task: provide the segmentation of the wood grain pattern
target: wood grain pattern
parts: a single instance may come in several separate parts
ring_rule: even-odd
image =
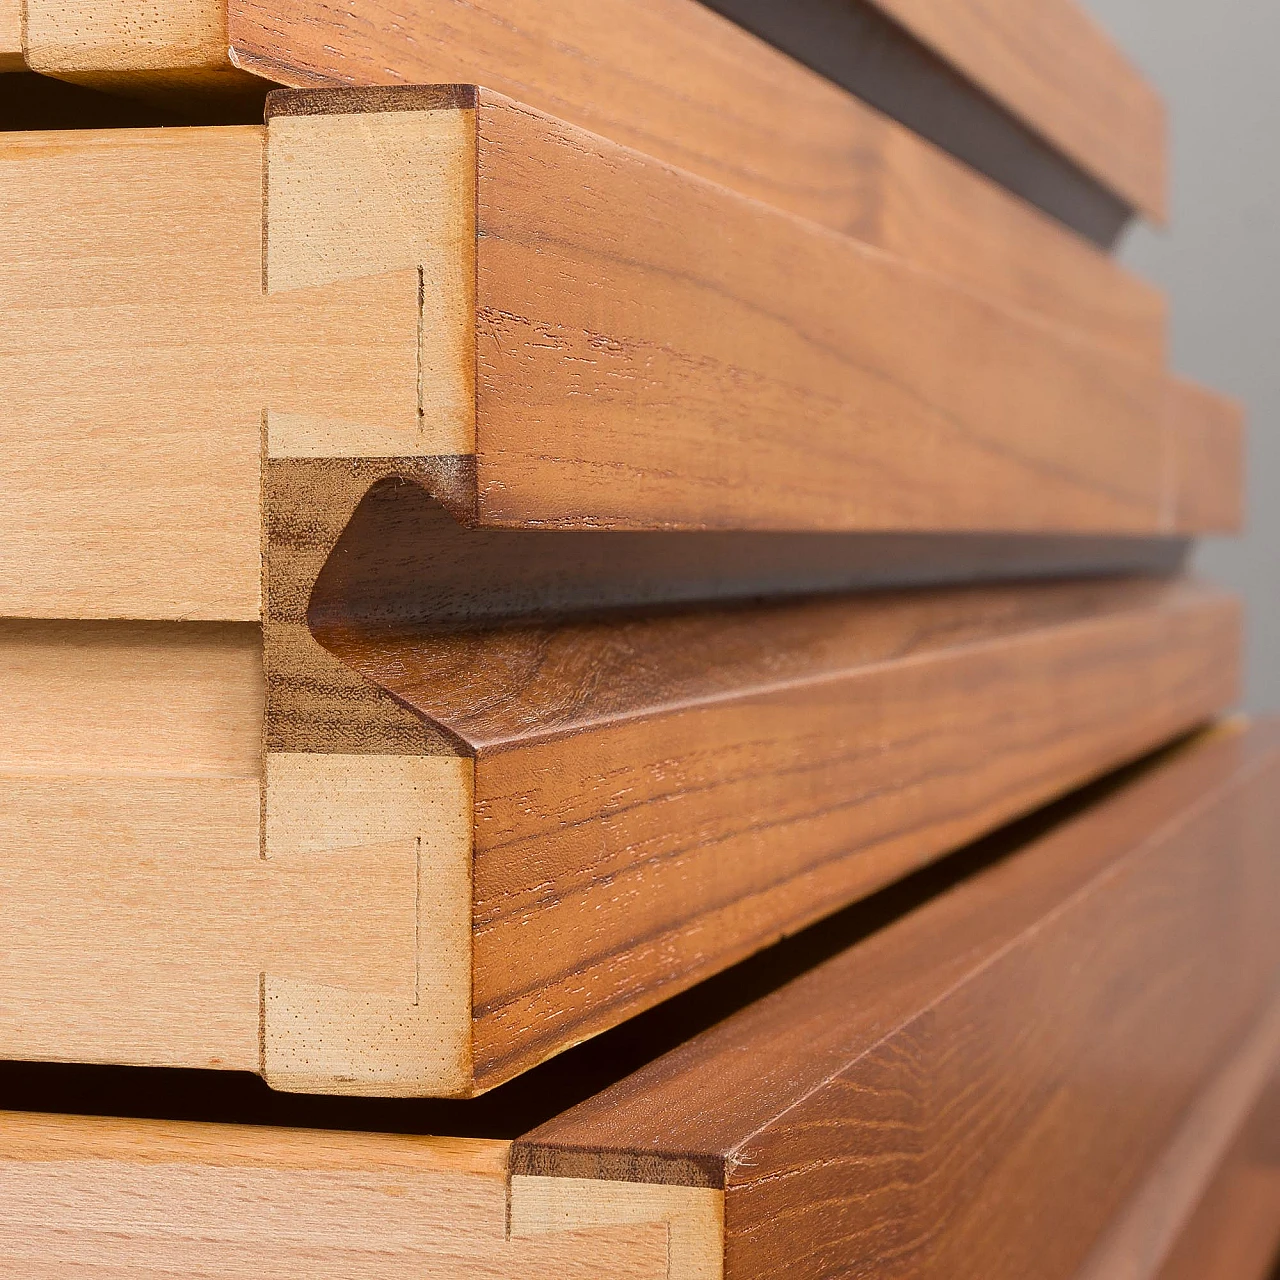
[[[1165,378],[861,246],[491,96],[448,92],[292,98],[293,110],[325,108],[334,115],[276,115],[267,133],[251,127],[23,135],[0,148],[0,172],[23,197],[5,204],[7,259],[0,369],[10,386],[0,433],[22,443],[0,483],[0,610],[9,615],[255,620],[259,615],[262,421],[275,456],[443,457],[458,511],[473,522],[537,528],[755,528],[1173,534],[1179,509],[1192,521],[1223,506],[1174,487],[1172,408]],[[1207,447],[1219,438],[1211,402],[1196,401]],[[267,292],[262,291],[263,165],[267,171]]]
[[[716,1273],[699,1262],[709,1254],[718,1263],[720,1193],[680,1188],[596,1185],[579,1199],[508,1195],[507,1143],[45,1116],[9,1114],[0,1119],[0,1248],[10,1264],[41,1280],[104,1276],[114,1280],[156,1280],[166,1273],[220,1280],[243,1280],[268,1274],[281,1280],[388,1280],[408,1273],[426,1280],[553,1280],[712,1280]]]
[[[1133,205],[1160,221],[1167,215],[1165,107],[1153,89],[1075,0],[1041,0],[1031,7],[1016,0],[961,0],[943,5],[927,0],[872,0],[876,4]]]
[[[158,73],[166,29],[175,51],[170,59],[202,94],[213,77],[229,90],[242,91],[227,56],[270,81],[297,86],[331,84],[478,83],[760,200],[851,235],[1072,328],[1143,361],[1158,362],[1164,350],[1164,303],[1158,294],[1070,233],[836,87],[692,0],[568,0],[550,8],[533,0],[416,0],[395,6],[363,4],[359,14],[311,0],[272,0],[268,3],[168,0],[131,23],[119,17],[127,5],[65,0],[29,0],[29,61],[48,74],[117,87],[127,69],[143,84]],[[229,21],[230,34],[219,42],[209,35]]]
[[[1245,1123],[1238,1137],[1159,1271],[1158,1280],[1271,1280],[1280,1251],[1280,1081],[1274,1081]]]
[[[6,306],[0,355],[8,395],[0,426],[11,460],[0,483],[0,613],[9,616],[148,618],[255,621],[259,618],[261,442],[263,409],[359,418],[362,412],[390,418],[387,402],[401,386],[412,422],[417,364],[417,274],[385,275],[267,297],[261,290],[264,138],[260,127],[27,134],[5,138],[0,156],[5,187],[24,196],[4,203],[6,241],[16,247],[3,266]]]
[[[534,494],[543,499],[540,521],[554,525],[757,527],[846,527],[853,511],[863,528],[920,528],[922,517],[956,529],[1044,531],[1064,521],[1078,531],[1149,532],[1161,526],[1160,481],[1151,464],[1164,448],[1159,383],[1139,367],[1029,323],[901,264],[669,170],[484,93],[479,108],[477,311],[477,482],[480,519],[497,524],[521,523]],[[588,497],[602,503],[588,521],[579,513]],[[559,199],[548,199],[547,175],[555,174]]]
[[[263,676],[251,628],[11,623],[6,708],[31,729],[4,751],[0,879],[11,927],[0,937],[0,1054],[29,1059],[187,1065],[261,1072],[274,1086],[356,1094],[467,1094],[495,1084],[1228,706],[1235,696],[1238,619],[1233,601],[1196,588],[1158,582],[1066,582],[539,619],[489,612],[460,591],[435,622],[390,631],[349,610],[343,623],[343,571],[362,567],[339,554],[317,593],[317,629],[355,686],[401,713],[391,745],[362,721],[370,699],[346,705],[325,684],[285,683],[272,700],[293,705],[257,755]],[[87,664],[97,674],[74,706],[74,674]],[[40,709],[65,706],[64,722],[40,725]]]
[[[291,635],[313,632],[327,651],[323,665],[268,647],[268,750],[371,753],[461,749],[475,758],[473,1069],[481,1086],[493,1084],[907,870],[1191,724],[1232,700],[1236,621],[1225,602],[1156,583],[1035,586],[828,601],[669,615],[504,624],[494,631],[397,625],[384,606],[373,618],[352,617],[343,588],[368,560],[342,545]],[[970,767],[946,726],[962,726],[965,741],[986,743]],[[1016,725],[1004,713],[1010,704],[1023,709]]]
[[[1280,946],[1274,927],[1280,729],[1272,725],[1243,734],[1219,735],[1178,755],[1079,817],[517,1142],[514,1176],[572,1176],[719,1186],[725,1190],[726,1278],[778,1273],[800,1276],[1070,1277],[1240,1040],[1272,998]]]

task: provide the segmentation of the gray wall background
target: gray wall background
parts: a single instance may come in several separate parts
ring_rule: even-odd
[[[1248,408],[1250,481],[1247,535],[1242,540],[1208,540],[1197,553],[1198,570],[1244,593],[1249,611],[1247,701],[1251,710],[1280,710],[1280,244],[1280,75],[1275,64],[1280,42],[1280,5],[1274,0],[1082,0],[1086,6],[1165,97],[1170,113],[1172,173],[1170,230],[1162,233],[1140,225],[1128,233],[1120,254],[1130,266],[1168,291],[1172,300],[1171,359],[1176,370],[1240,398]]]

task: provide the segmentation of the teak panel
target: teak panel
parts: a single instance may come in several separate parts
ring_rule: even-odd
[[[247,627],[206,627],[207,644],[175,624],[7,623],[17,682],[3,694],[33,730],[4,751],[0,882],[9,925],[0,935],[0,1057],[255,1070],[278,1088],[355,1094],[464,1095],[491,1087],[1023,812],[1209,718],[1236,698],[1239,617],[1232,599],[1178,582],[1127,580],[948,589],[528,620],[504,615],[461,626],[451,611],[391,630],[363,616],[335,569],[318,588],[317,644],[300,622],[292,633],[330,663],[281,670],[267,645],[268,755],[256,754],[264,676]],[[72,672],[82,664],[95,672],[78,707]],[[54,727],[38,725],[38,707],[57,709]]]
[[[1112,191],[869,0],[791,0],[783,7],[766,0],[700,0],[864,102],[1098,246],[1110,250],[1134,215],[1133,204]]]
[[[1018,1277],[1068,1280],[1178,1131],[1179,1120],[1234,1062],[1230,1054],[1272,1000],[1280,943],[1274,928],[1280,734],[1273,725],[1247,734],[1218,736],[1176,756],[1078,817],[529,1135],[515,1145],[513,1184],[524,1175],[616,1178],[724,1187],[726,1276]]]
[[[275,109],[337,114],[275,116],[266,131],[252,127],[33,134],[5,140],[0,171],[18,197],[4,204],[8,243],[0,366],[9,387],[0,433],[20,443],[0,485],[0,612],[12,615],[252,620],[259,616],[263,419],[272,458],[409,458],[470,522],[529,528],[884,530],[1150,535],[1192,532],[1230,506],[1230,464],[1205,474],[1223,500],[1198,500],[1199,468],[1177,489],[1172,424],[1205,416],[1205,448],[1222,434],[1212,397],[1178,397],[1164,377],[868,248],[484,92],[390,91],[288,96]],[[1239,448],[1233,430],[1216,447]]]
[[[1254,1109],[1161,1267],[1156,1280],[1271,1280],[1280,1251],[1280,1079],[1276,1080]]]
[[[871,0],[1133,206],[1161,221],[1166,215],[1166,112],[1160,98],[1076,0],[1038,0],[1033,6],[1014,0]]]
[[[1256,1113],[1269,1079],[1280,1063],[1280,1001],[1276,999],[1181,1118],[1171,1140],[1150,1169],[1136,1194],[1103,1234],[1075,1280],[1153,1280],[1184,1238],[1203,1236],[1205,1217],[1198,1203],[1232,1180],[1232,1169],[1238,1167],[1244,1133],[1257,1123]],[[1256,1196],[1240,1205],[1239,1225],[1246,1227],[1245,1252],[1258,1249],[1264,1223]],[[1262,1261],[1254,1261],[1254,1276],[1261,1276]],[[1280,1219],[1269,1225],[1280,1237]],[[1255,1189],[1266,1188],[1265,1177]]]
[[[278,83],[296,86],[475,82],[740,192],[848,234],[1057,322],[1138,359],[1158,362],[1164,349],[1164,303],[1158,294],[1070,233],[835,86],[693,0],[563,0],[551,7],[533,0],[427,0],[362,5],[359,14],[314,0],[169,0],[140,14],[129,0],[28,0],[28,61],[39,71],[118,89],[150,84],[169,91],[185,80],[193,93],[206,92],[211,81],[242,93],[256,79],[233,70],[232,63]]]

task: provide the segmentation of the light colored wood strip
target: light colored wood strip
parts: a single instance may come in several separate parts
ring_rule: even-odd
[[[230,63],[226,0],[171,0],[140,6],[130,0],[25,0],[24,62],[34,71],[113,93],[144,96],[181,112],[206,104],[249,103],[261,97],[262,87]]]
[[[365,112],[321,117],[278,117],[268,134],[265,283],[272,296],[392,272],[417,272],[421,307],[418,319],[417,418],[406,421],[339,422],[317,416],[267,412],[268,457],[327,457],[467,454],[475,449],[475,194],[476,138],[474,109],[443,95],[439,109]]]
[[[332,970],[327,983],[291,972],[287,963],[263,979],[263,1075],[273,1087],[312,1092],[454,1095],[471,1093],[472,761],[452,756],[385,757],[270,753],[267,759],[263,846],[278,878],[282,871],[310,884],[330,857],[345,863],[357,852],[377,850],[377,864],[407,868],[412,879],[413,911],[412,983],[384,995],[385,982],[369,982],[381,961]],[[384,896],[375,869],[363,892]]]
[[[669,1280],[721,1280],[724,1274],[724,1195],[718,1189],[670,1186],[585,1179],[516,1176],[511,1179],[511,1232],[514,1237],[544,1237],[552,1233],[654,1221],[666,1222],[669,1235]]]
[[[0,719],[6,731],[0,746],[0,772],[130,776],[259,778],[264,692],[261,628],[248,624],[97,623],[0,619]]]
[[[1032,6],[1017,0],[952,0],[944,5],[927,0],[871,0],[1135,208],[1162,222],[1167,214],[1165,112],[1158,95],[1075,0],[1040,0]]]
[[[248,626],[10,621],[0,625],[0,705],[12,730],[0,761],[0,878],[10,926],[0,936],[0,1052],[39,1058],[232,1068],[357,1092],[367,1077],[412,1091],[457,1092],[470,1077],[470,761],[448,757],[269,757],[264,781],[261,751],[263,691],[260,629]],[[379,1017],[407,1034],[398,1041],[369,1023]]]
[[[249,1280],[267,1273],[282,1280],[390,1280],[408,1273],[426,1280],[452,1280],[460,1274],[486,1280],[703,1280],[699,1273],[669,1268],[666,1220],[643,1204],[603,1222],[568,1213],[563,1229],[552,1223],[535,1233],[507,1233],[506,1143],[355,1135],[5,1114],[0,1120],[0,1252],[30,1276],[151,1280],[173,1274],[219,1280]]]
[[[0,437],[12,443],[12,463],[0,481],[0,613],[15,616],[257,620],[259,615],[261,442],[265,409],[319,423],[347,423],[367,441],[397,421],[408,440],[417,436],[418,272],[413,268],[270,295],[262,293],[264,129],[241,127],[10,136],[0,148],[0,174],[24,199],[4,205],[8,243],[21,246],[0,269],[8,302],[0,329],[0,368],[13,391],[0,414]]]
[[[22,19],[22,0],[0,0],[0,73],[17,72],[24,70]]]

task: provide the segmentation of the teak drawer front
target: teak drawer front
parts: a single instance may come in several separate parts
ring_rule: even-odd
[[[157,94],[179,108],[210,94],[233,96],[262,90],[263,80],[295,86],[474,82],[772,205],[846,233],[1059,323],[1144,361],[1159,362],[1164,351],[1165,307],[1160,295],[1072,234],[814,73],[693,0],[560,0],[552,7],[535,0],[365,0],[355,12],[314,0],[159,0],[141,11],[129,0],[27,0],[27,57],[35,70],[116,91]],[[9,45],[21,62],[21,25],[16,19]]]
[[[515,1176],[651,1180],[724,1189],[727,1277],[867,1275],[947,1280],[1070,1280],[1165,1152],[1190,1108],[1203,1104],[1229,1139],[1237,1116],[1209,1105],[1226,1079],[1250,1078],[1256,1096],[1280,1053],[1280,1003],[1275,994],[1280,938],[1273,924],[1280,885],[1280,727],[1274,725],[1193,746],[1025,848],[517,1142]]]
[[[0,609],[5,615],[252,619],[259,616],[262,455],[311,484],[335,476],[313,496],[328,512],[358,459],[419,480],[470,523],[516,528],[824,530],[1169,535],[1235,526],[1239,429],[1234,407],[854,241],[756,203],[482,90],[448,89],[281,94],[268,127],[23,135],[0,146],[10,257],[0,357],[9,396],[0,427],[13,461],[0,482]]]
[[[699,1016],[709,1029],[512,1144],[467,1136],[474,1112],[452,1111],[453,1138],[11,1114],[0,1119],[0,1251],[38,1278],[89,1275],[141,1280],[178,1268],[188,1276],[429,1278],[580,1277],[713,1280],[854,1275],[1074,1280],[1107,1243],[1109,1229],[1153,1188],[1175,1185],[1187,1209],[1210,1173],[1197,1165],[1206,1147],[1225,1150],[1280,1059],[1280,1003],[1273,988],[1280,948],[1272,923],[1280,870],[1280,734],[1275,727],[1208,735],[1148,766],[1034,836],[989,853],[953,887],[875,929],[846,920],[836,956],[723,1020],[711,1001]],[[1109,1280],[1154,1277],[1113,1253]],[[208,1115],[196,1083],[178,1106]],[[94,1106],[82,1076],[66,1103]],[[406,1109],[393,1122],[417,1127]]]
[[[1208,719],[1237,697],[1238,611],[1232,598],[1178,581],[1108,580],[905,592],[472,628],[420,625],[392,634],[355,616],[343,627],[333,599],[321,633],[348,685],[318,667],[273,671],[262,768],[262,678],[251,628],[19,621],[3,627],[5,721],[21,729],[3,750],[0,965],[0,1056],[258,1070],[278,1088],[346,1093],[463,1095],[495,1085],[984,832]]]
[[[1167,215],[1166,118],[1162,100],[1077,0],[1038,0],[1033,6],[1012,0],[870,0],[1026,123],[1136,208],[1160,221]]]
[[[1248,1117],[1164,1261],[1157,1280],[1269,1280],[1280,1252],[1280,1077],[1276,1077]]]

